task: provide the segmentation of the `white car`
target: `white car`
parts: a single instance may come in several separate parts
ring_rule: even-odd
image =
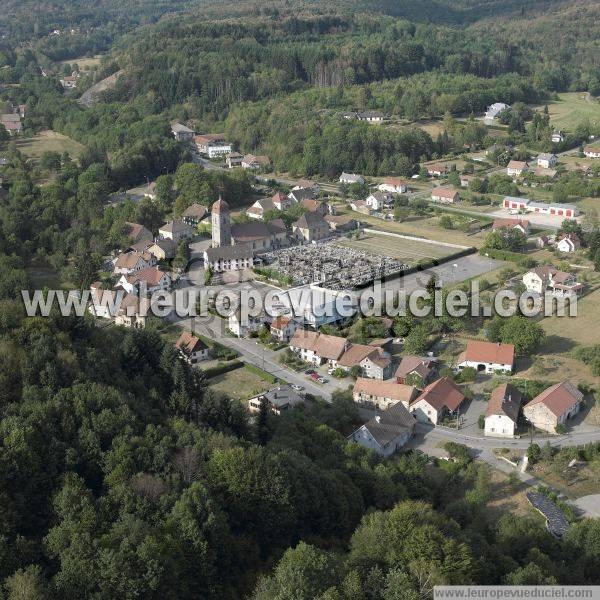
[[[291,388],[297,391],[302,391],[304,389],[303,386],[297,385],[298,384],[293,384],[292,383]]]

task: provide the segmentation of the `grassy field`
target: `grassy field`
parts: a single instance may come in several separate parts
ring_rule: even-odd
[[[52,130],[46,130],[30,138],[16,139],[17,148],[27,157],[35,161],[39,160],[42,154],[47,151],[52,151],[61,153],[68,152],[73,159],[78,159],[85,147],[81,144],[70,138]]]
[[[72,65],[77,65],[80,70],[87,70],[95,66],[99,65],[101,61],[102,55],[97,55],[93,57],[82,57],[74,59],[60,61],[61,65],[67,64]]]
[[[567,130],[572,132],[576,126],[586,120],[588,120],[592,123],[600,123],[600,103],[586,92],[576,92],[558,94],[559,100],[548,103],[548,106],[551,122],[556,128]],[[540,109],[544,107],[536,107]]]
[[[241,400],[246,400],[259,393],[270,389],[273,385],[261,378],[256,373],[252,372],[245,368],[240,368],[217,376],[208,380],[208,384],[212,390],[221,393],[230,398]]]
[[[340,245],[376,254],[387,256],[405,261],[409,263],[413,263],[428,258],[440,258],[451,253],[452,249],[440,245],[380,235],[370,234],[363,234],[360,240],[342,238],[336,243]]]

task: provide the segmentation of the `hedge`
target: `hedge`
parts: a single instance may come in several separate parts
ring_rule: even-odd
[[[270,373],[267,372],[260,368],[248,363],[244,363],[244,368],[270,383],[273,384],[277,383],[278,379]]]
[[[226,363],[220,363],[213,367],[206,369],[201,370],[207,379],[238,369],[244,366],[244,362],[237,360],[233,360]]]

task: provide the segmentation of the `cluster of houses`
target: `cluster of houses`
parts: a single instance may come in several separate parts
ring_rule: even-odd
[[[366,122],[379,124],[383,123],[385,119],[385,115],[381,112],[376,110],[367,110],[369,111],[358,112],[348,111],[341,114],[342,118],[349,120],[357,120]]]
[[[537,156],[534,164],[531,164],[526,161],[510,160],[506,168],[506,173],[515,180],[527,173],[531,173],[537,177],[553,179],[557,173],[556,167],[558,162],[558,157],[552,153],[542,153]]]
[[[171,123],[171,132],[177,141],[191,145],[197,153],[212,159],[224,157],[229,168],[233,168],[240,167],[247,170],[267,170],[271,164],[269,156],[248,154],[244,155],[237,152],[233,151],[232,146],[227,140],[225,134],[219,133],[212,133],[198,134],[192,129],[180,123]]]
[[[246,212],[251,221],[244,223],[232,223],[229,206],[221,197],[211,207],[212,247],[206,249],[204,253],[205,268],[211,268],[214,273],[222,273],[228,271],[239,271],[252,267],[255,255],[269,252],[295,244],[312,243],[355,229],[358,225],[357,221],[351,217],[335,215],[334,207],[325,201],[317,198],[317,191],[312,183],[308,182],[310,187],[296,187],[289,194],[277,193],[270,198],[257,200]],[[267,214],[275,210],[285,211],[296,205],[302,207],[304,212],[288,230],[282,218],[266,219]]]
[[[512,212],[534,213],[551,216],[559,217],[563,219],[571,219],[575,217],[579,214],[579,210],[576,205],[559,203],[546,203],[518,197],[507,196],[503,200],[502,207]]]
[[[22,131],[22,124],[21,119],[25,117],[26,111],[26,105],[10,105],[10,111],[0,114],[0,122],[4,127],[11,137],[20,134]]]

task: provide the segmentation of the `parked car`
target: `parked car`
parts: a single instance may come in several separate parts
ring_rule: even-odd
[[[298,384],[293,384],[291,385],[292,389],[293,389],[297,391],[302,391],[304,389],[303,386],[297,385]]]
[[[310,376],[313,380],[317,381],[319,378],[318,374],[315,372],[313,372]]]
[[[315,371],[311,369],[309,369],[305,371],[305,375],[309,375],[309,376],[313,374],[314,372],[315,374]]]
[[[334,371],[334,369],[333,368],[329,368],[327,372],[329,374],[327,375],[332,375]]]
[[[328,383],[327,382],[328,380],[322,377],[318,377],[316,381],[322,384]]]

